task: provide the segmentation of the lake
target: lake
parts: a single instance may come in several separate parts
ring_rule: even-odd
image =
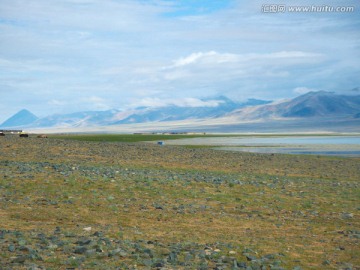
[[[196,138],[176,140],[170,140],[165,143],[175,145],[202,145],[217,146],[213,149],[229,151],[239,151],[263,153],[275,153],[298,154],[333,155],[331,156],[360,156],[360,136],[277,136],[241,136],[237,137],[218,137]]]

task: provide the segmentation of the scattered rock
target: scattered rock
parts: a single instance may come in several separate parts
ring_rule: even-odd
[[[22,264],[28,259],[27,256],[19,256],[17,257],[11,262],[16,263]]]
[[[77,244],[81,246],[89,245],[90,244],[92,240],[90,239],[82,239],[75,242],[75,244]]]
[[[92,230],[92,227],[87,227],[83,228],[84,231],[89,232]]]
[[[258,259],[254,256],[250,254],[244,253],[243,255],[245,256],[248,261],[254,261]]]
[[[54,232],[56,234],[62,233],[61,232],[61,228],[57,226]]]
[[[352,219],[354,216],[354,214],[352,213],[342,213],[341,218],[344,219]]]
[[[85,253],[86,256],[89,257],[96,255],[96,249],[88,249],[90,250],[86,250]]]
[[[8,251],[10,252],[14,252],[16,250],[15,246],[11,244],[11,245],[8,246]]]
[[[75,247],[74,253],[79,254],[83,254],[88,250],[87,247],[83,246],[79,246]]]

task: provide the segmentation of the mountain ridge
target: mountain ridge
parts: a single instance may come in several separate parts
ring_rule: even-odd
[[[263,105],[263,106],[252,107],[236,110],[228,115],[242,119],[252,120],[259,119],[284,118],[308,118],[332,116],[342,116],[355,117],[360,111],[360,95],[352,96],[340,95],[330,92],[321,91],[317,92],[309,92],[305,94],[286,101]]]
[[[39,119],[39,118],[28,110],[27,109],[23,109],[18,112],[3,122],[0,126],[1,127],[18,127],[30,125]]]
[[[27,110],[22,110],[17,113],[4,122],[1,127],[45,128],[69,127],[112,126],[127,124],[165,123],[170,122],[174,123],[184,121],[193,121],[194,125],[197,120],[218,122],[220,126],[226,123],[230,118],[232,122],[240,123],[245,121],[250,122],[275,121],[283,119],[307,119],[336,118],[341,117],[345,119],[359,119],[360,111],[360,95],[350,96],[323,91],[317,92],[309,92],[291,99],[273,102],[255,99],[249,99],[245,102],[236,102],[224,96],[220,96],[213,98],[202,99],[203,104],[209,101],[217,101],[216,106],[212,106],[171,105],[156,107],[140,107],[129,110],[85,111],[66,114],[56,114],[39,118]]]

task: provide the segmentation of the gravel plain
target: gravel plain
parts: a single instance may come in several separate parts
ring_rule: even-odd
[[[360,224],[359,220],[360,158],[335,158],[331,157],[225,152],[204,148],[190,148],[178,146],[161,146],[145,143],[85,142],[32,137],[26,139],[8,135],[0,139],[0,269],[249,269],[360,269],[359,252]]]

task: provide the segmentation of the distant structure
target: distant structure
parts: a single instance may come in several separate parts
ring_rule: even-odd
[[[0,130],[0,132],[5,134],[6,133],[14,134],[18,134],[23,132],[23,130]]]

